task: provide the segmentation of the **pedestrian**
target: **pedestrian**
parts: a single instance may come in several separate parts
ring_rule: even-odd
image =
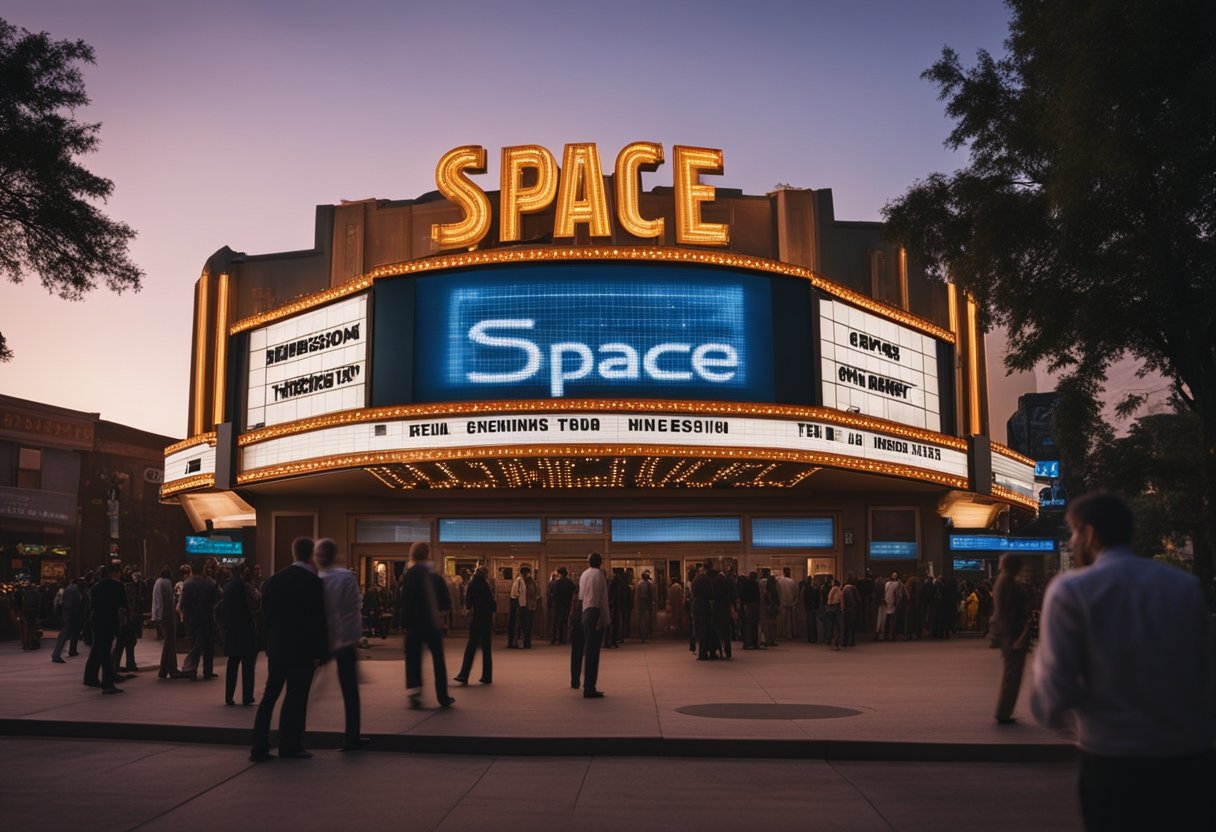
[[[592,552],[588,558],[588,567],[580,576],[578,596],[582,607],[581,621],[585,639],[583,685],[583,698],[603,698],[604,692],[597,687],[600,654],[605,626],[605,617],[609,609],[609,595],[607,581],[601,569],[602,559],[599,553]]]
[[[684,625],[685,592],[684,587],[677,574],[667,592],[667,604],[668,630],[678,635],[682,633]]]
[[[253,613],[255,589],[248,584],[252,571],[247,567],[236,572],[223,588],[220,611],[224,650],[227,660],[225,680],[225,704],[231,706],[235,704],[234,699],[238,670],[242,680],[242,705],[254,705],[254,675],[257,653],[257,636]]]
[[[806,620],[808,643],[818,643],[818,620],[821,596],[819,587],[815,583],[812,577],[808,576],[802,591]]]
[[[860,593],[856,584],[856,579],[850,575],[845,583],[841,588],[841,618],[842,626],[841,643],[843,647],[853,647],[856,643],[856,632],[860,622],[860,612],[861,606]]]
[[[404,645],[405,649],[406,685],[410,708],[421,709],[422,676],[421,661],[423,646],[431,652],[437,700],[441,708],[449,708],[456,700],[448,695],[445,659],[443,651],[442,602],[447,599],[442,579],[433,573],[429,557],[429,544],[419,541],[412,545],[409,556],[411,565],[402,578],[402,618],[405,631]]]
[[[516,649],[520,647],[519,640],[519,634],[521,621],[520,610],[520,596],[526,594],[526,585],[521,568],[512,582],[509,594],[509,601],[507,635],[507,649]]]
[[[280,714],[278,757],[302,759],[313,756],[303,745],[309,692],[315,671],[328,657],[328,637],[323,584],[312,568],[313,540],[307,537],[298,537],[292,541],[293,563],[268,578],[263,585],[261,600],[266,632],[267,681],[254,723],[250,760],[260,762],[270,759],[269,748],[270,725],[276,703],[285,686],[286,692]]]
[[[841,638],[841,619],[843,596],[839,580],[830,580],[831,588],[827,596],[824,617],[824,642],[834,650],[840,650]]]
[[[531,649],[533,628],[539,604],[539,587],[532,573],[531,567],[527,564],[520,566],[520,579],[523,585],[518,597],[522,649]]]
[[[82,605],[82,597],[79,581],[71,581],[64,587],[60,605],[62,618],[62,625],[52,655],[52,661],[58,663],[66,663],[62,656],[62,651],[66,642],[70,642],[69,656],[77,656],[77,640],[80,628],[80,617]]]
[[[31,582],[22,595],[21,620],[22,650],[35,650],[40,648],[40,617],[42,602],[42,594],[37,584]]]
[[[557,578],[552,582],[549,592],[550,609],[553,616],[553,630],[551,644],[566,644],[569,628],[570,611],[576,588],[573,582],[568,576],[568,570],[564,565],[557,569]]]
[[[159,679],[181,678],[177,665],[177,656],[176,637],[178,617],[171,570],[166,564],[160,571],[160,576],[153,586],[152,595],[152,618],[156,622],[163,639],[158,674]]]
[[[712,622],[712,602],[713,598],[712,579],[709,573],[712,563],[708,562],[698,567],[696,577],[692,580],[690,589],[692,601],[692,618],[697,660],[707,660],[712,656],[711,644]]]
[[[796,609],[799,594],[797,582],[791,578],[791,568],[787,566],[782,568],[782,574],[777,580],[780,603],[779,631],[782,638],[793,639],[795,635],[796,625]]]
[[[1002,673],[995,714],[998,724],[1011,724],[1015,722],[1012,715],[1018,695],[1030,638],[1029,594],[1019,579],[1024,565],[1021,556],[1014,553],[1007,553],[1002,556],[999,566],[1000,573],[995,584],[994,611],[992,618],[994,637],[998,639],[1002,660]]]
[[[120,627],[126,622],[127,596],[118,579],[121,572],[121,564],[115,561],[99,570],[98,577],[90,593],[92,641],[84,672],[83,682],[84,686],[101,688],[103,694],[122,693],[122,689],[116,687],[112,647]]]
[[[492,683],[492,656],[491,651],[493,618],[496,611],[496,601],[488,580],[488,569],[483,566],[477,568],[465,591],[465,604],[469,619],[467,643],[461,667],[454,681],[466,686],[478,648],[482,653],[482,669],[480,682],[487,685]],[[565,612],[569,612],[569,604],[567,600]],[[566,640],[563,633],[562,644]]]
[[[655,588],[649,571],[643,571],[641,580],[638,584],[634,593],[635,607],[637,611],[639,627],[639,638],[643,644],[652,636],[655,599]]]
[[[1093,493],[1072,501],[1066,512],[1073,558],[1081,567],[1054,578],[1045,595],[1030,697],[1031,710],[1038,722],[1053,730],[1073,730],[1079,750],[1079,792],[1081,812],[1087,829],[1214,829],[1216,817],[1209,790],[1216,775],[1216,677],[1212,625],[1198,580],[1185,572],[1136,554],[1131,548],[1134,517],[1118,497]]]
[[[757,572],[751,571],[739,581],[738,594],[743,610],[744,623],[742,632],[743,650],[754,650],[759,649],[759,627],[760,587]]]
[[[361,706],[358,685],[357,662],[357,649],[362,636],[362,603],[357,578],[351,570],[337,566],[338,548],[333,539],[323,538],[314,543],[313,561],[323,585],[329,650],[335,664],[344,705],[344,735],[340,750],[346,752],[355,751],[367,744],[367,739],[361,736]]]
[[[764,647],[777,646],[777,622],[780,611],[780,595],[776,579],[767,567],[761,570],[761,629]]]
[[[203,670],[202,679],[208,680],[218,676],[213,672],[214,648],[215,612],[220,599],[216,582],[196,563],[191,565],[190,577],[183,587],[178,606],[191,640],[191,649],[182,665],[182,675],[192,681],[197,681],[200,662]]]
[[[715,571],[711,580],[713,597],[712,610],[714,635],[717,641],[718,655],[726,659],[732,658],[733,621],[732,617],[735,600],[734,588],[724,571]]]
[[[142,601],[138,576],[129,567],[123,570],[121,583],[128,600],[127,622],[120,628],[113,652],[113,659],[116,675],[123,672],[132,673],[138,671],[135,655],[135,646],[142,633]],[[126,656],[126,665],[121,664],[124,652]]]

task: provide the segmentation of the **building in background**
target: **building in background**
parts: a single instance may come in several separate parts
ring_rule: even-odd
[[[100,415],[0,395],[0,578],[11,580],[23,575],[34,581],[53,581],[74,577],[107,561],[112,554],[146,572],[181,561],[190,527],[178,508],[161,504],[158,491],[163,477],[163,449],[173,439],[100,419]]]
[[[255,539],[256,559],[268,573],[290,562],[290,539],[301,534],[334,537],[365,585],[394,582],[413,540],[429,541],[449,575],[483,562],[501,580],[527,562],[542,576],[563,565],[576,575],[591,550],[603,552],[610,569],[650,569],[661,589],[709,556],[740,570],[789,566],[794,574],[951,570],[947,532],[996,528],[1007,513],[1036,513],[1032,460],[989,439],[986,363],[974,302],[951,286],[929,281],[883,238],[880,224],[836,220],[830,190],[781,189],[764,196],[711,187],[685,175],[702,149],[674,148],[675,186],[642,191],[624,150],[607,177],[569,147],[560,174],[543,147],[504,148],[505,190],[485,192],[444,167],[454,155],[475,159],[480,148],[457,148],[439,163],[441,195],[318,206],[313,249],[251,256],[222,248],[207,261],[195,289],[188,438],[166,449],[163,498],[179,502],[195,527]]]

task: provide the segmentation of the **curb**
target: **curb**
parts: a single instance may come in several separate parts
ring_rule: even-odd
[[[675,757],[800,759],[861,762],[972,762],[1021,763],[1067,762],[1077,758],[1073,745],[1043,743],[1019,744],[884,742],[841,740],[729,740],[647,737],[491,737],[434,735],[373,734],[365,750],[381,752],[491,756],[558,756]],[[0,719],[0,736],[168,742],[249,746],[250,730],[242,729],[138,723],[110,723],[46,720]],[[342,733],[309,731],[308,744],[310,748],[335,749],[341,746]],[[277,732],[271,731],[272,746]]]

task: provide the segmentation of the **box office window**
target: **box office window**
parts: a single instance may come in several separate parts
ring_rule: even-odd
[[[832,548],[834,544],[834,521],[832,517],[810,517],[788,518],[753,518],[751,522],[751,546],[758,548]]]
[[[439,543],[540,543],[542,538],[541,532],[542,526],[540,518],[451,518],[439,520]]]
[[[614,518],[611,522],[611,538],[613,542],[639,543],[646,542],[741,542],[741,517],[661,517],[656,518]]]
[[[410,543],[418,541],[430,541],[430,521],[423,519],[397,518],[375,518],[356,520],[356,542],[361,543]]]
[[[887,559],[914,560],[918,558],[919,552],[918,518],[915,508],[875,508],[870,510],[870,537],[868,553],[871,559]]]

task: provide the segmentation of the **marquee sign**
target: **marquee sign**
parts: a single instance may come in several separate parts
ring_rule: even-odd
[[[324,457],[341,448],[343,454],[446,449],[456,450],[502,446],[557,447],[575,445],[586,447],[657,446],[723,448],[816,452],[871,462],[904,466],[966,479],[967,457],[965,450],[945,444],[907,439],[813,420],[691,416],[683,415],[579,412],[536,415],[467,416],[425,420],[404,420],[378,424],[343,425],[266,440],[242,448],[241,468],[244,472]]]
[[[363,294],[292,317],[251,332],[249,336],[249,363],[246,428],[275,424],[360,407],[365,404],[366,367],[368,328],[367,295]]]
[[[819,317],[823,404],[828,407],[856,412],[937,432],[942,430],[942,404],[938,373],[938,342],[931,337],[833,299],[820,298]]]

